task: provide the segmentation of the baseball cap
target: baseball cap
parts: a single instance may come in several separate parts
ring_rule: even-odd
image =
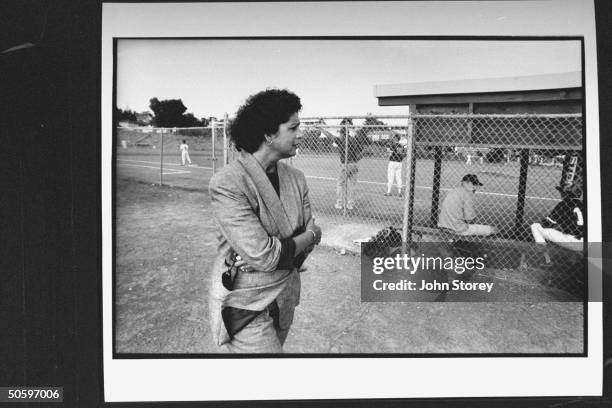
[[[472,174],[466,174],[462,179],[462,181],[467,181],[474,185],[480,186],[484,186],[483,185],[478,179],[476,175]]]

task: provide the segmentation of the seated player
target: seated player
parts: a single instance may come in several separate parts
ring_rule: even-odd
[[[537,244],[546,245],[546,241],[552,242],[564,248],[578,252],[583,250],[583,233],[584,223],[582,211],[582,192],[581,188],[576,182],[570,185],[563,187],[556,187],[561,194],[562,201],[555,206],[549,215],[540,223],[535,223],[531,225],[531,229],[534,240]],[[545,262],[540,265],[546,267],[552,265],[550,255],[546,250],[544,253]]]
[[[445,229],[450,230],[459,235],[470,236],[487,236],[496,233],[496,228],[490,225],[478,224],[472,223],[476,217],[476,213],[474,209],[474,200],[477,187],[483,185],[474,174],[467,174],[462,179],[460,186],[448,192],[442,204],[439,216],[438,227]]]

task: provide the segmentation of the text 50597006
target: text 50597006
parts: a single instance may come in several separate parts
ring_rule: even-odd
[[[20,401],[27,402],[40,402],[44,401],[55,402],[63,402],[63,387],[0,387],[0,402],[16,402]]]

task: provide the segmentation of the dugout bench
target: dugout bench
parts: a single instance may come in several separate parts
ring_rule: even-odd
[[[518,241],[495,236],[465,236],[457,234],[450,230],[428,227],[414,226],[414,233],[419,239],[417,246],[422,248],[425,243],[429,242],[436,247],[441,257],[480,256],[485,257],[485,267],[492,269],[512,269],[537,274],[538,281],[547,286],[557,288],[574,295],[584,295],[586,275],[584,273],[586,267],[585,258],[582,252],[578,253],[551,243],[545,245],[538,245],[533,242]],[[543,259],[543,251],[548,251],[553,262],[551,267],[544,269],[539,268],[533,270],[533,266],[538,265]],[[465,273],[453,276],[458,279],[469,280],[474,273]],[[448,279],[449,270],[444,277]],[[439,273],[436,278],[441,279]]]

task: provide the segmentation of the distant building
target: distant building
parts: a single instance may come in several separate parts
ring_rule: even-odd
[[[302,119],[300,120],[300,124],[303,126],[309,126],[324,125],[325,123],[325,121],[321,118],[317,119]]]
[[[391,130],[384,130],[382,131],[373,131],[368,133],[368,135],[371,139],[373,142],[389,140],[390,139],[397,133]]]
[[[136,126],[136,124],[132,122],[128,121],[122,121],[118,123],[118,126],[122,128],[135,128]]]
[[[150,125],[154,117],[152,113],[148,111],[140,113],[136,113],[136,117],[138,125]]]

